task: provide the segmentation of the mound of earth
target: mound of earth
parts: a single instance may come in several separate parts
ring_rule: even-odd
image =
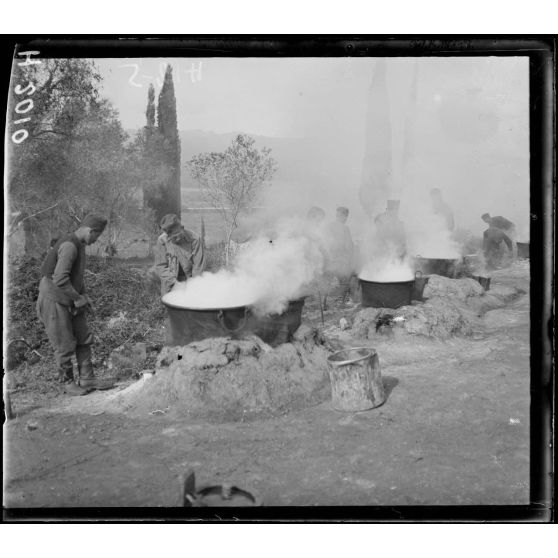
[[[456,299],[461,301],[465,301],[471,297],[480,296],[484,295],[484,288],[475,280],[470,278],[452,279],[443,276],[435,275],[430,275],[423,292],[423,298],[429,299],[435,297],[439,297]]]
[[[110,402],[114,410],[126,410],[133,413],[147,413],[159,410],[166,412],[172,410],[194,417],[222,420],[240,420],[255,415],[262,416],[279,414],[321,403],[330,397],[330,389],[327,360],[330,352],[320,334],[316,330],[303,325],[295,333],[293,342],[284,344],[274,349],[255,336],[241,340],[233,340],[229,338],[210,338],[181,347],[164,347],[159,356],[154,376],[118,393]]]
[[[494,285],[488,292],[475,280],[470,278],[452,279],[436,275],[431,275],[423,293],[424,302],[415,301],[410,305],[396,309],[384,308],[364,308],[355,314],[352,326],[353,334],[358,338],[371,339],[379,335],[418,335],[443,340],[456,336],[468,336],[472,334],[480,317],[490,310],[502,308],[519,297],[524,291],[514,287],[502,285]]]

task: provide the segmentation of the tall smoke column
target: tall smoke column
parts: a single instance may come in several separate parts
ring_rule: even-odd
[[[371,218],[378,210],[378,201],[382,199],[383,204],[388,197],[390,188],[392,159],[391,146],[391,127],[386,79],[386,61],[378,59],[372,79],[368,99],[366,127],[365,153],[363,163],[361,185],[359,192],[359,199],[366,214]]]
[[[403,191],[408,185],[408,179],[410,168],[410,164],[415,152],[416,128],[416,117],[418,110],[418,59],[415,60],[413,74],[405,124],[405,131],[404,142],[402,152],[400,177],[402,177],[400,187]]]

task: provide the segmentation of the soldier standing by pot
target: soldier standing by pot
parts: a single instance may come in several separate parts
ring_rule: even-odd
[[[329,269],[337,278],[342,289],[342,302],[344,303],[350,293],[350,283],[351,277],[354,271],[354,247],[351,233],[349,228],[346,223],[348,218],[349,212],[348,208],[344,207],[338,207],[336,211],[336,220],[328,225],[328,245],[329,259],[328,263]]]
[[[161,282],[161,296],[167,293],[179,282],[185,282],[188,278],[200,275],[205,269],[204,241],[191,231],[184,228],[178,216],[169,213],[161,220],[161,228],[163,232],[158,238],[155,250],[155,264],[154,269]]]
[[[84,395],[95,389],[106,389],[112,387],[113,382],[100,380],[94,377],[91,355],[91,348],[93,337],[86,320],[86,310],[91,307],[91,301],[85,293],[84,276],[86,259],[85,246],[94,244],[102,233],[107,223],[105,218],[91,214],[85,217],[76,231],[58,240],[48,252],[41,268],[41,278],[37,303],[37,311],[39,318],[44,325],[50,342],[53,347],[60,381],[64,384],[65,391],[73,395]],[[75,354],[79,376],[79,385],[74,377],[72,359]]]
[[[487,232],[492,229],[496,229],[504,233],[504,235],[512,242],[512,247],[510,250],[510,255],[513,255],[517,253],[516,240],[516,231],[515,224],[503,216],[497,216],[491,217],[489,213],[484,213],[481,218],[489,227],[485,233],[485,237],[487,235],[496,238],[497,234],[493,232]]]
[[[406,233],[404,224],[399,218],[399,214],[400,200],[388,200],[386,211],[375,217],[376,234],[376,238],[379,244],[378,249],[379,253],[384,257],[388,256],[395,259],[402,260],[405,258],[407,252],[406,239]]]

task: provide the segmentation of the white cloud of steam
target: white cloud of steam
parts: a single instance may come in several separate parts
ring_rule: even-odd
[[[393,282],[410,281],[414,279],[414,272],[410,263],[407,259],[402,261],[396,259],[384,258],[379,258],[366,264],[359,274],[359,278],[367,281],[384,282]]]
[[[420,256],[426,258],[455,259],[460,257],[461,251],[459,244],[452,237],[452,233],[446,228],[444,216],[434,214],[430,206],[415,202],[411,205],[407,204],[401,208],[401,217],[404,222],[407,235],[407,247],[409,256]]]
[[[239,251],[236,257],[233,270],[221,270],[216,273],[207,272],[180,285],[164,297],[164,302],[190,308],[218,308],[250,305],[255,313],[259,316],[280,313],[285,310],[289,302],[309,292],[311,282],[321,275],[324,267],[324,255],[318,236],[308,229],[305,223],[292,219],[282,221],[275,226],[273,234],[260,236],[245,243]]]

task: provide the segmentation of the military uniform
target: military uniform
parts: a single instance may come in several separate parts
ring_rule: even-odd
[[[502,261],[501,245],[504,241],[511,255],[513,252],[513,244],[510,238],[500,229],[491,225],[484,233],[483,242],[483,248],[487,266],[490,270],[496,268]]]
[[[161,282],[161,296],[169,292],[177,282],[181,282],[201,274],[205,268],[205,257],[203,240],[196,236],[193,232],[183,228],[175,215],[164,217],[162,227],[166,231],[158,237],[155,249],[155,262],[154,269]]]
[[[42,277],[39,287],[39,294],[37,302],[37,314],[45,327],[49,340],[53,347],[60,380],[70,382],[74,380],[72,358],[75,353],[80,378],[92,378],[91,346],[93,342],[93,336],[88,326],[85,314],[85,306],[77,308],[75,303],[85,295],[84,275],[85,265],[85,245],[79,241],[75,234],[70,234],[57,242],[49,251],[41,269]]]

